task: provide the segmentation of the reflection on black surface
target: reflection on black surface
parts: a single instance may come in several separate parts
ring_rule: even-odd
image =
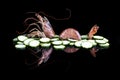
[[[72,69],[76,69],[75,70],[77,69],[73,67],[76,66],[78,69],[79,64],[81,64],[80,67],[88,66],[93,65],[97,64],[96,63],[97,58],[100,58],[98,57],[104,53],[100,53],[102,52],[106,52],[106,50],[109,51],[106,49],[110,49],[109,48],[105,49],[104,48],[100,49],[99,47],[95,47],[88,49],[81,48],[71,47],[70,48],[68,45],[67,50],[76,49],[77,49],[77,51],[72,53],[68,53],[63,50],[61,50],[53,49],[53,47],[43,48],[40,47],[35,49],[34,47],[34,49],[30,48],[28,48],[24,50],[20,50],[16,49],[17,53],[16,56],[18,53],[21,57],[25,57],[20,59],[20,61],[21,59],[20,63],[25,65],[23,67],[25,68],[26,65],[26,70],[35,70],[39,69],[40,71],[49,70],[47,71],[51,70],[49,71],[54,70],[55,72],[58,67],[59,69],[57,70],[58,72],[60,68],[60,73],[62,71],[68,72],[72,70]],[[21,61],[22,61],[24,62],[21,63]],[[69,47],[70,49],[68,49]]]

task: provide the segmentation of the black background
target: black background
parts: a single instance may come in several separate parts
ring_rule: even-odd
[[[92,78],[96,76],[103,77],[101,76],[106,76],[108,73],[108,77],[112,76],[111,77],[119,71],[118,64],[119,66],[119,52],[116,51],[119,51],[120,40],[119,31],[119,21],[116,20],[119,19],[119,15],[118,11],[119,7],[117,4],[117,1],[116,3],[112,2],[105,2],[95,1],[94,3],[86,1],[82,2],[59,0],[61,1],[55,0],[57,1],[37,0],[32,1],[27,0],[29,1],[21,1],[5,2],[4,12],[6,18],[4,18],[5,22],[3,29],[2,31],[1,29],[1,33],[4,39],[1,42],[2,45],[6,45],[5,48],[4,52],[2,52],[4,58],[2,59],[3,63],[3,71],[7,73],[4,73],[8,75],[12,74],[11,78],[14,78],[14,74],[20,77],[25,77],[29,78],[31,76],[38,77],[36,78],[41,78],[42,76],[46,76],[46,77],[51,74],[53,74],[52,77],[54,77],[56,73],[59,76],[69,74],[74,75],[72,74],[77,74],[81,77],[90,75]],[[54,20],[48,17],[48,18],[56,33],[56,34],[60,34],[63,30],[69,27],[75,28],[79,31],[81,35],[83,34],[87,34],[92,26],[95,24],[99,25],[99,29],[97,34],[105,37],[109,39],[110,47],[110,48],[105,50],[101,50],[97,52],[97,57],[93,58],[90,54],[89,50],[84,50],[86,51],[79,50],[78,52],[71,54],[67,54],[63,51],[56,51],[54,50],[52,55],[51,56],[49,61],[37,68],[32,67],[32,68],[25,65],[24,62],[24,51],[19,51],[15,49],[13,44],[12,39],[17,36],[16,30],[21,30],[21,31],[25,29],[23,26],[23,22],[26,17],[26,12],[37,12],[42,11],[46,13],[48,15],[53,16],[57,18],[63,18],[69,15],[67,11],[66,12],[66,8],[70,9],[71,11],[71,18],[68,20]],[[7,45],[7,50],[6,48]]]

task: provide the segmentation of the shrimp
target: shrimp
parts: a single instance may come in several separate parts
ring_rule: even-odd
[[[90,38],[91,40],[94,35],[95,34],[96,34],[99,28],[100,27],[95,24],[91,29],[88,34],[89,40]]]

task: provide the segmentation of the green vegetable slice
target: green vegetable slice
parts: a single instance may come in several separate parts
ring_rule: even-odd
[[[110,44],[108,43],[104,43],[106,44],[99,44],[99,46],[104,48],[107,47],[105,48],[109,47]]]
[[[96,43],[101,44],[103,44],[107,42],[104,40],[96,40],[95,39]]]
[[[69,38],[68,40],[72,42],[79,41],[74,39]]]
[[[60,41],[55,41],[51,43],[54,45],[61,45],[62,43],[62,41],[58,40]]]
[[[82,34],[81,39],[88,39],[88,35],[83,35]]]
[[[65,40],[62,41],[63,45],[68,45],[70,42],[71,41]]]
[[[49,42],[50,40],[50,38],[41,38],[40,41],[43,42]]]
[[[76,41],[75,44],[76,47],[81,47],[82,45],[82,41]]]
[[[88,49],[88,48],[92,48],[92,46],[93,46],[91,42],[87,41],[83,41],[85,42],[82,42],[82,47]]]
[[[29,46],[31,47],[35,47],[39,46],[40,42],[37,40],[33,40],[29,42]]]
[[[75,44],[76,47],[81,47],[82,45],[82,41],[76,41]]]
[[[14,42],[18,41],[18,38],[14,38],[13,41]]]
[[[56,49],[64,49],[66,47],[63,45],[54,45],[53,47]]]
[[[23,41],[27,39],[28,38],[24,35],[20,35],[17,37],[19,41]]]
[[[109,40],[106,38],[102,39],[107,43]]]
[[[59,38],[59,35],[55,35],[54,38]]]
[[[95,39],[100,39],[100,40],[104,38],[103,36],[96,35],[92,37]]]
[[[60,39],[58,38],[54,38],[50,39],[50,41],[56,41]]]
[[[41,47],[50,47],[51,45],[51,43],[41,43],[41,45],[40,43]]]
[[[19,41],[16,43],[21,45],[22,43],[24,46],[24,43]]]
[[[16,44],[15,47],[17,49],[25,49],[26,47],[26,45],[20,44]]]
[[[85,39],[80,41],[85,42],[88,40]]]
[[[94,41],[96,40],[89,40],[87,41],[91,42],[93,46],[96,46],[98,44]]]
[[[69,44],[70,46],[74,46],[75,43],[74,42],[70,42]]]
[[[29,42],[35,39],[31,38],[28,38],[30,39],[26,39],[23,43],[26,45],[29,45]]]

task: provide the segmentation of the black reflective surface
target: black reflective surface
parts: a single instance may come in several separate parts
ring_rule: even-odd
[[[106,7],[100,8],[101,5],[97,5],[85,8],[81,5],[76,2],[72,2],[77,5],[75,6],[74,7],[71,3],[62,1],[55,1],[55,5],[52,1],[41,1],[37,0],[32,2],[32,1],[28,2],[20,1],[13,3],[13,7],[11,6],[6,8],[11,10],[11,12],[7,13],[10,15],[5,15],[9,18],[6,20],[10,20],[4,25],[1,35],[6,35],[2,37],[6,40],[0,40],[2,41],[2,45],[5,45],[8,47],[3,46],[5,47],[4,52],[0,53],[4,55],[2,59],[3,63],[3,68],[7,75],[13,74],[19,74],[16,76],[22,76],[29,77],[34,75],[35,77],[40,78],[41,76],[42,75],[57,74],[61,73],[61,75],[65,74],[81,74],[85,76],[89,75],[94,76],[92,75],[99,76],[97,74],[101,73],[101,76],[103,75],[109,74],[111,75],[115,73],[119,70],[119,53],[120,39],[118,26],[118,22],[114,20],[119,17],[116,11],[115,10],[110,8],[111,7]],[[60,51],[53,50],[53,51],[48,61],[38,67],[34,66],[29,66],[25,64],[25,55],[30,54],[25,51],[16,50],[13,44],[12,39],[17,36],[16,31],[17,30],[22,31],[26,28],[24,27],[23,26],[23,21],[26,17],[26,12],[32,12],[36,11],[37,12],[42,11],[51,16],[54,16],[58,18],[63,18],[67,16],[68,16],[68,14],[65,9],[66,8],[67,8],[71,9],[72,13],[71,14],[71,18],[68,20],[59,21],[48,18],[51,23],[56,34],[60,34],[63,30],[69,27],[75,28],[75,29],[79,31],[80,34],[87,34],[92,26],[95,24],[98,24],[100,28],[97,34],[106,37],[108,40],[109,38],[110,48],[106,49],[100,50],[96,53],[98,57],[94,58],[90,53],[89,50],[80,50],[74,53],[69,54],[59,50]],[[117,14],[112,14],[111,12],[115,12]],[[34,59],[34,58],[31,54],[30,57]],[[52,4],[55,7],[51,7]],[[88,4],[83,3],[86,5]],[[64,4],[64,6],[61,5]],[[90,6],[90,5],[91,4],[87,5]],[[97,6],[96,8],[94,7]]]

